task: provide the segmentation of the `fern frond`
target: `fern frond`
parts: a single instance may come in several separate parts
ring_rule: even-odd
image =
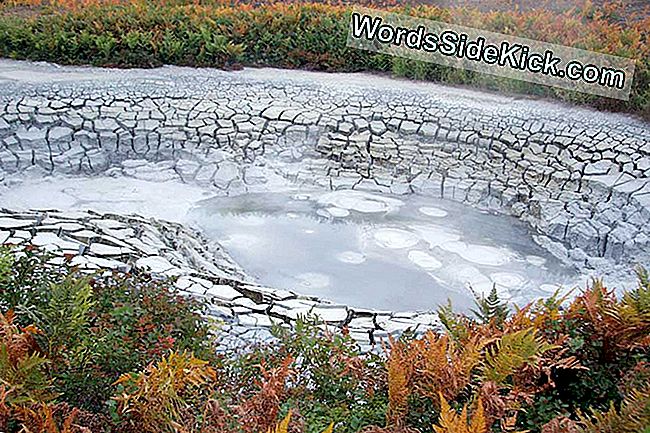
[[[562,305],[569,300],[574,290],[568,291],[562,294],[559,287],[551,296],[537,301],[531,306],[532,326],[537,329],[543,329],[561,320],[563,312],[562,311]]]
[[[602,412],[592,410],[588,416],[580,413],[580,421],[582,425],[579,433],[637,433],[642,432],[650,426],[650,385],[641,390],[633,390],[624,400],[618,411],[611,401],[608,411]]]
[[[387,425],[392,426],[401,426],[408,411],[408,400],[411,393],[412,381],[417,354],[409,342],[399,340],[389,337],[390,347],[390,351],[386,365],[388,376],[388,393],[389,403],[386,416]]]
[[[453,339],[458,342],[463,342],[468,340],[471,334],[470,325],[470,319],[465,316],[454,311],[450,300],[448,300],[447,304],[439,306],[437,310],[438,317],[442,324]]]
[[[187,404],[185,398],[194,392],[201,392],[201,387],[206,387],[208,383],[216,378],[216,371],[205,361],[195,358],[193,354],[184,352],[180,353],[172,352],[157,363],[149,365],[144,372],[137,374],[130,373],[121,376],[114,384],[124,384],[126,389],[120,396],[113,398],[119,403],[119,413],[124,414],[131,413],[137,415],[142,422],[143,430],[148,432],[177,431],[182,422],[182,413]]]
[[[580,428],[579,424],[575,421],[563,415],[559,415],[561,416],[557,416],[542,426],[542,433],[580,433]]]
[[[587,322],[593,327],[595,336],[603,343],[602,356],[605,361],[613,360],[621,350],[626,350],[650,346],[650,289],[645,271],[639,270],[639,287],[633,291],[627,292],[619,302],[613,290],[606,289],[601,280],[595,280],[590,288],[574,300],[570,307],[569,316]]]
[[[421,395],[435,400],[440,392],[446,399],[454,399],[458,393],[470,383],[471,373],[480,360],[480,346],[473,340],[468,340],[462,345],[454,342],[446,335],[442,335],[432,332],[427,332],[421,340],[413,342],[413,347],[417,354],[416,358],[417,362],[414,382],[414,386]]]
[[[13,323],[15,316],[10,310],[6,315],[0,314],[0,384],[10,391],[6,396],[7,402],[13,404],[48,401],[54,397],[49,391],[51,384],[45,373],[44,368],[49,361],[40,354],[39,347],[34,337],[42,331],[32,326],[20,329]]]
[[[648,292],[650,291],[650,273],[643,267],[639,266],[636,271],[640,289],[647,293]]]
[[[501,300],[498,295],[496,288],[494,284],[487,298],[483,295],[479,295],[473,292],[475,300],[474,301],[477,308],[472,310],[482,324],[495,323],[498,327],[505,321],[508,316],[508,309],[507,302]]]
[[[282,420],[277,423],[275,427],[269,427],[266,433],[288,433],[289,424],[291,419],[292,413],[291,409],[287,414]],[[333,433],[334,424],[333,422],[321,433]]]
[[[289,411],[285,417],[279,422],[277,424],[275,427],[270,427],[267,431],[267,433],[288,433],[288,429],[292,413],[290,409]]]
[[[485,417],[484,408],[480,396],[478,400],[477,399],[476,409],[470,421],[469,426],[469,432],[487,432],[486,418]]]
[[[639,321],[648,320],[650,317],[650,283],[648,273],[644,268],[639,268],[637,272],[639,283],[638,287],[634,290],[630,291],[624,293],[621,303],[624,310],[630,315],[635,317],[628,317],[633,320],[636,319]]]
[[[529,328],[520,331],[504,334],[492,347],[488,349],[485,355],[483,370],[484,379],[499,384],[505,384],[506,379],[522,367],[534,361],[545,352],[554,348],[556,346],[549,344],[537,335],[535,329]]]
[[[74,346],[82,344],[83,337],[87,331],[87,325],[90,310],[94,304],[92,300],[93,294],[88,278],[79,278],[74,275],[68,275],[62,283],[51,284],[48,304],[43,308],[39,318],[41,327],[46,331],[50,345],[50,351],[65,349],[70,353]]]
[[[463,406],[460,415],[454,410],[440,393],[440,418],[438,424],[433,426],[434,433],[488,433],[482,400],[479,398],[476,403],[476,408],[471,418],[468,423],[467,405]]]
[[[13,265],[15,260],[14,255],[9,247],[2,245],[0,247],[0,290],[4,290],[9,283],[11,279],[11,274]]]
[[[294,360],[291,356],[286,356],[278,366],[271,368],[267,368],[266,363],[262,361],[259,365],[261,379],[255,381],[255,385],[258,389],[256,393],[249,397],[243,404],[239,405],[237,410],[241,417],[240,419],[243,430],[248,432],[261,431],[265,431],[274,426],[275,421],[278,417],[280,406],[286,392],[287,382],[288,378],[295,373],[292,367]]]

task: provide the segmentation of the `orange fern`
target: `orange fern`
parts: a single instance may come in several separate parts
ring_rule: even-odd
[[[79,409],[74,408],[60,424],[55,418],[53,408],[48,404],[42,403],[32,407],[22,406],[14,408],[22,427],[21,433],[92,433],[90,429],[76,425],[74,422],[79,413]]]
[[[447,399],[454,399],[461,390],[469,384],[472,370],[476,367],[480,359],[480,347],[475,338],[468,339],[461,347],[450,339],[448,335],[440,335],[430,330],[421,340],[416,340],[413,345],[417,355],[416,359],[415,386],[420,395],[434,399],[441,393]]]
[[[292,366],[294,358],[286,357],[280,366],[272,369],[267,369],[263,363],[260,367],[262,378],[257,384],[259,388],[258,392],[237,408],[240,414],[241,426],[244,432],[251,433],[255,433],[270,429],[277,418],[281,404],[285,396],[287,378],[293,374]]]
[[[417,352],[413,350],[410,343],[395,339],[390,335],[390,350],[386,365],[388,376],[388,393],[389,403],[387,411],[387,425],[392,426],[401,426],[408,411],[408,400],[412,390],[412,380],[415,369],[416,357],[418,356]]]
[[[460,414],[453,410],[445,399],[440,393],[440,415],[439,424],[433,427],[435,433],[487,433],[488,429],[485,418],[483,405],[480,397],[476,403],[476,408],[470,420],[468,420],[467,405],[463,406]]]
[[[602,343],[602,356],[605,361],[609,361],[615,358],[618,351],[642,347],[648,347],[650,343],[650,307],[645,300],[650,299],[650,287],[642,281],[638,289],[625,295],[622,300],[618,300],[613,290],[606,289],[601,280],[595,280],[590,288],[586,290],[576,298],[569,308],[567,317],[583,320],[591,326],[595,335]]]
[[[285,417],[274,426],[268,428],[267,433],[289,433],[289,425],[292,415],[292,411],[290,410]],[[334,423],[330,423],[330,425],[321,433],[333,433]]]
[[[122,375],[116,383],[125,386],[124,393],[114,398],[119,404],[119,412],[123,415],[128,415],[135,426],[143,431],[154,433],[165,431],[176,432],[182,425],[182,421],[188,407],[185,398],[200,391],[216,378],[216,372],[204,361],[195,358],[193,354],[172,352],[157,363],[149,365],[144,372],[136,375],[131,373]]]
[[[16,315],[10,310],[6,315],[0,314],[0,383],[3,387],[7,403],[30,403],[48,401],[54,397],[50,391],[50,383],[44,374],[43,367],[49,361],[40,354],[40,349],[34,336],[42,332],[32,325],[20,329],[13,323]]]

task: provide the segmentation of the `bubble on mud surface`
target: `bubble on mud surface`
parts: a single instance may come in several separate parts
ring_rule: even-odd
[[[422,214],[429,216],[438,218],[442,218],[448,215],[448,212],[439,208],[433,207],[420,207],[419,210]]]
[[[338,254],[337,255],[338,260],[345,263],[354,264],[359,264],[363,263],[366,259],[362,253],[351,251],[345,251]]]
[[[417,225],[412,227],[417,234],[426,242],[428,243],[430,248],[434,248],[448,242],[457,241],[461,239],[461,236],[452,229],[440,226],[431,225],[423,226]]]
[[[496,266],[501,266],[511,261],[512,253],[502,248],[482,245],[469,244],[462,241],[453,241],[441,244],[440,247],[446,251],[459,255],[466,261],[481,265]]]
[[[466,288],[470,289],[479,295],[487,296],[493,287],[493,282],[476,267],[470,264],[458,263],[442,268],[443,274],[446,278],[463,284]]]
[[[329,207],[325,209],[328,213],[334,217],[341,218],[346,217],[350,215],[350,212],[346,209],[335,207]]]
[[[350,190],[342,190],[324,194],[317,198],[318,203],[325,205],[329,205],[343,209],[352,210],[363,213],[376,213],[393,211],[398,209],[403,205],[403,201],[393,198],[365,192]]]
[[[527,262],[533,265],[542,267],[546,262],[546,259],[542,257],[534,255],[527,255],[525,258]]]
[[[408,257],[411,262],[420,267],[427,270],[433,270],[438,269],[442,267],[442,263],[434,257],[424,251],[413,250],[408,252]]]
[[[304,287],[313,288],[323,288],[327,287],[330,283],[330,277],[324,274],[313,272],[307,272],[296,275],[296,279],[299,285]]]
[[[517,274],[505,272],[497,272],[489,275],[491,279],[495,284],[510,288],[515,288],[519,287],[525,283],[526,279],[521,276]]]
[[[383,228],[375,231],[374,236],[373,236],[377,244],[384,248],[393,249],[399,249],[412,247],[416,245],[420,240],[417,235],[405,230],[393,228]]]

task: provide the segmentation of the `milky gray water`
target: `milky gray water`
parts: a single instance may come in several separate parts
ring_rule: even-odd
[[[534,242],[530,229],[515,218],[485,213],[457,203],[418,195],[396,196],[345,190],[333,192],[312,191],[249,194],[231,197],[218,197],[201,201],[190,212],[191,220],[210,237],[219,242],[243,268],[261,284],[316,296],[355,307],[400,311],[432,309],[450,299],[461,310],[472,306],[471,290],[486,294],[494,285],[502,297],[521,304],[540,295],[547,295],[561,285],[571,285],[577,275],[575,270],[563,264]]]

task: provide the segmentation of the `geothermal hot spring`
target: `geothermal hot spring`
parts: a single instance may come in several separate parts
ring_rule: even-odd
[[[524,302],[544,293],[553,292],[560,285],[570,284],[576,273],[535,243],[530,228],[514,218],[487,213],[453,202],[418,195],[394,196],[349,190],[331,192],[313,191],[244,194],[239,196],[212,198],[198,202],[189,213],[192,224],[220,243],[243,268],[262,284],[328,299],[352,306],[397,311],[431,309],[450,300],[457,308],[466,309],[472,305],[471,289],[478,293],[487,293],[494,286],[503,298]]]
[[[573,287],[579,279],[577,271],[561,262],[534,241],[534,234],[526,224],[512,217],[487,213],[459,203],[420,195],[392,195],[352,190],[331,191],[300,188],[294,191],[290,184],[260,192],[229,196],[215,196],[214,192],[184,184],[119,177],[115,178],[99,176],[86,178],[46,178],[23,183],[2,194],[3,204],[15,208],[86,210],[123,214],[135,213],[145,216],[180,222],[200,230],[204,236],[219,243],[250,277],[260,284],[326,299],[353,307],[395,311],[431,310],[450,299],[456,308],[465,310],[473,306],[472,290],[485,295],[494,285],[502,297],[520,304],[553,292],[560,286]]]
[[[35,241],[58,252],[78,253],[80,263],[127,264],[169,275],[180,275],[180,291],[209,298],[211,311],[238,327],[264,327],[278,319],[289,322],[298,314],[312,310],[331,323],[348,323],[366,342],[403,328],[435,323],[435,315],[410,313],[430,311],[450,300],[458,311],[474,307],[473,291],[484,296],[494,287],[502,297],[517,305],[586,284],[591,276],[603,277],[618,290],[636,287],[631,265],[646,264],[650,197],[647,123],[633,118],[527,99],[359,74],[335,74],[257,69],[228,72],[206,69],[167,67],[151,70],[108,70],[5,61],[0,62],[0,207],[7,209],[0,228],[0,239]],[[509,206],[525,196],[534,201],[518,204],[523,218],[508,217]],[[54,227],[46,220],[54,215],[74,223]],[[113,235],[112,220],[134,225]],[[51,210],[23,218],[14,211]],[[391,194],[386,191],[418,191],[423,194]],[[494,207],[498,214],[477,209],[482,205]],[[527,218],[539,227],[539,233],[525,222]],[[365,309],[382,310],[382,314],[369,314]]]

